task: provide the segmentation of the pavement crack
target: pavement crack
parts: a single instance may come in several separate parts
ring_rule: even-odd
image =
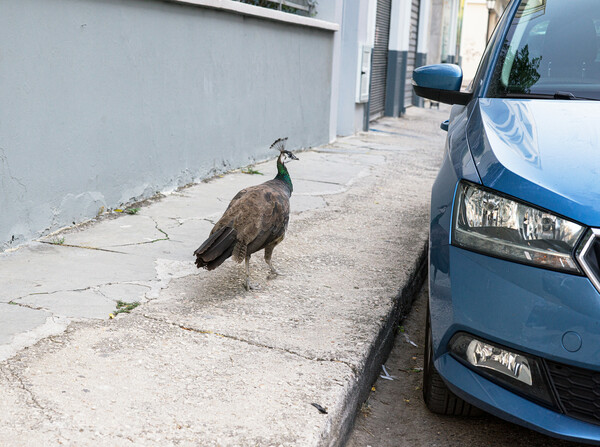
[[[158,238],[148,241],[117,245],[120,247],[124,247],[142,245],[155,243],[161,241],[166,241],[170,240],[170,237],[167,232],[166,232],[160,228],[158,223],[153,217],[149,216],[149,218],[153,221],[155,225],[155,229],[164,235],[166,237],[160,238]]]
[[[28,398],[33,406],[40,410],[45,417],[51,421],[52,421],[52,416],[48,413],[59,415],[55,410],[48,408],[44,407],[37,398],[34,393],[29,386],[17,372],[13,368],[9,367],[4,370],[11,376],[6,378],[10,381],[14,383],[27,394]]]
[[[286,348],[277,347],[262,343],[227,334],[225,334],[210,330],[205,330],[191,327],[164,319],[153,317],[143,313],[144,318],[157,322],[171,325],[187,331],[208,335],[212,335],[247,344],[253,346],[276,351],[282,352],[299,357],[305,360],[320,362],[327,362],[344,364],[350,369],[355,377],[359,376],[358,370],[351,364],[345,361],[331,358],[326,358],[309,356]]]
[[[169,240],[169,236],[167,232],[166,232],[160,228],[158,223],[155,219],[151,217],[151,218],[155,224],[155,229],[161,233],[166,237],[162,239],[157,239],[160,240]]]
[[[76,245],[63,243],[61,244],[55,242],[39,240],[37,242],[43,243],[45,244],[64,247],[68,247],[84,249],[100,251],[121,254],[126,254],[126,253],[114,250],[107,249],[103,248],[87,246]]]
[[[178,217],[169,217],[170,220],[174,220],[177,224],[178,226],[182,226],[184,223],[183,219],[182,219]]]
[[[38,307],[30,305],[24,303],[20,303],[13,300],[12,300],[7,303],[10,305],[15,305],[20,307],[27,308],[33,310],[38,310],[43,311],[47,310],[42,307]],[[38,294],[31,294],[34,295],[41,295],[45,293],[40,293]],[[21,298],[17,298],[19,299],[23,298],[22,296]]]
[[[339,186],[346,186],[346,184],[344,184],[336,182],[327,181],[310,179],[300,178],[296,178],[293,180],[312,182],[316,183],[329,184]]]
[[[32,309],[39,310],[46,310],[42,308],[37,308],[26,304],[17,302],[16,300],[21,300],[30,297],[41,295],[52,295],[61,293],[72,292],[78,292],[93,291],[98,293],[104,296],[100,289],[102,287],[118,284],[131,284],[127,282],[119,283],[109,282],[107,283],[93,285],[85,287],[71,289],[57,290],[48,291],[42,292],[34,292],[14,298],[14,299],[8,302],[8,304],[17,305],[24,307],[28,307]]]

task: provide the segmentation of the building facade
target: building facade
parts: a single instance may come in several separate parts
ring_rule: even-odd
[[[230,0],[114,0],[6,0],[0,3],[0,100],[4,106],[0,109],[0,252],[56,230],[90,219],[96,215],[271,156],[268,147],[274,139],[287,136],[291,150],[315,146],[369,128],[369,122],[381,116],[401,116],[408,106],[420,105],[411,88],[411,71],[419,65],[439,62],[450,53],[443,46],[453,29],[444,26],[448,6],[457,7],[459,0],[335,0],[303,1],[311,7],[301,15],[288,13],[286,3],[277,1],[281,11]]]

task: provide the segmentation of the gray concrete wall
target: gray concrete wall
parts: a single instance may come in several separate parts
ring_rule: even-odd
[[[341,14],[340,9],[344,0],[319,0],[316,5],[314,18],[331,22],[338,23],[338,25],[340,21],[339,19]]]
[[[167,190],[233,167],[242,166],[271,155],[267,148],[277,137],[288,136],[291,149],[327,143],[330,114],[332,32],[197,7],[147,0],[3,0],[0,4],[0,186],[0,250],[50,231],[95,216],[101,207],[111,208]]]
[[[408,51],[399,51],[390,49],[388,52],[388,57],[385,106],[385,115],[397,117],[404,113],[407,105],[404,104],[405,98],[405,94],[406,76],[412,76],[412,73],[407,73],[407,69]]]

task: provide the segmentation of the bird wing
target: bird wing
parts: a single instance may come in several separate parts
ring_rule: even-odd
[[[224,226],[235,228],[237,240],[248,247],[246,254],[251,254],[259,250],[285,233],[289,219],[289,198],[282,186],[269,182],[247,188],[239,192],[233,199],[222,217],[215,226],[213,233]]]

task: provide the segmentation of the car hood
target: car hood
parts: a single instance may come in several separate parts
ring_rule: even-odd
[[[536,100],[485,98],[479,100],[471,116],[467,130],[467,137],[477,170],[484,185],[526,201],[590,226],[600,226],[600,102],[567,100]]]

